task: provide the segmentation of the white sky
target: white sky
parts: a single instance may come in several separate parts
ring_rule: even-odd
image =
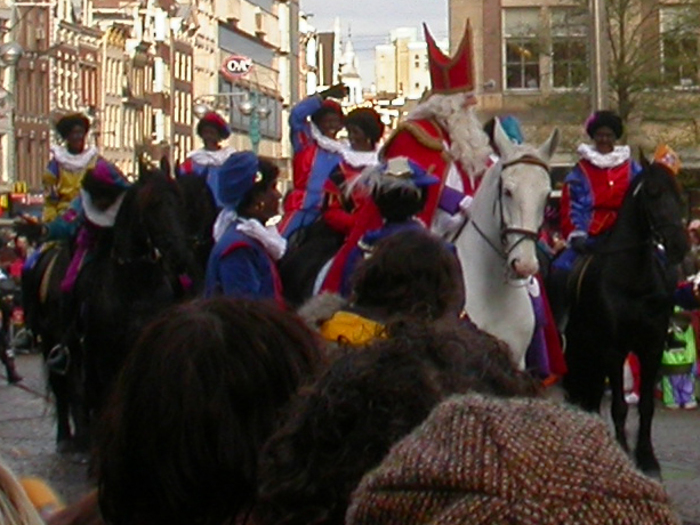
[[[376,44],[389,43],[389,31],[398,27],[421,27],[422,22],[426,22],[436,39],[448,39],[448,0],[301,0],[301,8],[304,12],[313,14],[310,23],[320,32],[332,31],[334,18],[339,17],[341,25],[341,36],[346,37],[351,30],[353,44],[359,58],[364,87],[368,88],[374,79],[374,48]]]

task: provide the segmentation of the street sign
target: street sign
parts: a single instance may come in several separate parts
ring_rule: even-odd
[[[232,55],[227,57],[221,67],[220,73],[230,81],[235,81],[248,75],[252,69],[254,65],[251,58],[239,55]]]

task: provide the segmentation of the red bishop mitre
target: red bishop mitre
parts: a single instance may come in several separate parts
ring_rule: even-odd
[[[446,94],[474,91],[474,76],[472,50],[472,34],[469,19],[467,21],[464,35],[456,53],[453,57],[446,56],[438,47],[426,24],[423,25],[427,44],[430,73],[433,93]]]

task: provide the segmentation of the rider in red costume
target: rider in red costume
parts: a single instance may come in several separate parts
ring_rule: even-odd
[[[419,105],[397,129],[384,146],[383,156],[387,159],[404,155],[440,179],[440,184],[430,189],[427,204],[419,218],[439,233],[448,233],[459,227],[488,164],[491,151],[487,137],[475,113],[474,78],[471,39],[471,28],[467,23],[462,41],[454,57],[446,57],[437,46],[426,26],[425,33],[428,46],[432,90],[426,100]]]

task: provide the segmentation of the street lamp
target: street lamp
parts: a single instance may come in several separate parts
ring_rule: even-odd
[[[12,41],[0,45],[0,60],[3,65],[11,67],[16,66],[22,56],[24,51],[21,45],[16,42]]]
[[[213,110],[215,104],[209,104],[204,100],[223,98],[233,99],[237,97],[244,98],[244,100],[236,105],[241,114],[250,118],[249,135],[253,152],[258,153],[259,145],[261,140],[260,123],[270,115],[271,111],[269,107],[260,104],[259,94],[254,91],[249,94],[242,92],[227,92],[201,96],[194,100],[193,112],[197,118],[201,118],[207,113]]]

